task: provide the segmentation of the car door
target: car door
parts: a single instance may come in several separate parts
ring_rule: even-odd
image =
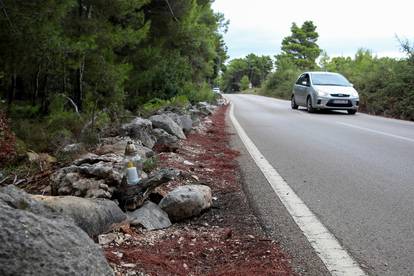
[[[310,83],[309,80],[309,75],[307,74],[303,74],[298,80],[295,85],[295,100],[298,105],[306,106],[306,101],[307,91]]]

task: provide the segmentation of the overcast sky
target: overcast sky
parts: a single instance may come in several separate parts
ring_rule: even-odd
[[[269,0],[215,0],[213,7],[216,11],[224,13],[225,17],[230,20],[229,30],[225,37],[230,58],[236,58],[243,57],[250,53],[273,56],[279,53],[282,39],[290,34],[290,28],[293,21],[300,25],[307,20],[311,20],[316,24],[319,35],[318,43],[321,48],[327,51],[329,56],[353,56],[359,47],[367,48],[379,56],[402,57],[396,36],[414,42],[414,0],[343,0],[339,1],[331,0],[289,0],[285,1]]]

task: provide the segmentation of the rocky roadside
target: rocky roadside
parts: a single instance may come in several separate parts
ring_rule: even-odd
[[[180,177],[159,188],[157,192],[162,196],[178,186],[189,184],[195,181],[211,188],[213,196],[213,204],[211,209],[191,219],[175,223],[167,229],[152,231],[136,228],[124,228],[114,233],[114,240],[103,246],[105,254],[114,270],[121,275],[293,275],[289,262],[289,258],[281,252],[277,244],[273,241],[267,238],[249,207],[241,187],[237,172],[238,168],[236,160],[238,153],[229,148],[230,133],[228,133],[225,123],[225,116],[227,105],[219,108],[211,118],[206,119],[202,131],[188,135],[186,140],[180,142],[176,152],[159,153],[160,167],[176,168],[181,172]]]
[[[167,108],[146,119],[138,117],[123,125],[113,136],[102,139],[101,144],[91,152],[84,153],[82,144],[69,145],[64,149],[68,154],[79,155],[76,160],[50,173],[50,185],[40,191],[43,195],[28,194],[12,185],[0,188],[0,251],[7,254],[0,254],[0,275],[28,275],[35,274],[73,275],[292,275],[289,260],[280,250],[276,243],[266,237],[248,206],[238,178],[237,153],[229,148],[229,136],[225,123],[226,106],[224,100],[218,100],[217,107],[203,102],[183,109]],[[128,185],[125,175],[127,165],[138,167],[141,179],[138,185]]]

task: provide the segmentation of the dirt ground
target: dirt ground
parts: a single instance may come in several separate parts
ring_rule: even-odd
[[[177,186],[194,183],[200,183],[211,187],[213,194],[213,207],[198,217],[182,222],[173,224],[171,228],[155,231],[150,231],[134,228],[124,228],[117,232],[118,237],[115,241],[103,246],[107,258],[118,275],[294,275],[291,268],[289,257],[280,250],[278,244],[266,237],[257,220],[249,207],[241,187],[236,158],[239,153],[229,148],[230,135],[235,135],[227,132],[225,121],[227,106],[219,107],[216,113],[205,121],[205,127],[194,133],[188,135],[187,140],[182,141],[178,150],[174,153],[159,153],[159,167],[177,168],[182,171],[178,179],[169,183],[158,190],[159,194],[163,195]]]

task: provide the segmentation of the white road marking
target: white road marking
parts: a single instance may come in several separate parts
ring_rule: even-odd
[[[396,135],[389,133],[384,132],[375,130],[368,128],[358,126],[342,122],[336,122],[339,124],[353,128],[370,132],[383,135],[386,136],[402,140],[410,142],[414,142],[414,139],[409,138],[407,137]]]
[[[239,136],[243,142],[246,148],[264,175],[271,186],[294,220],[306,237],[318,255],[332,275],[351,276],[366,275],[359,265],[340,244],[338,241],[320,221],[284,180],[265,158],[247,135],[235,117],[233,104],[230,105],[230,118]]]

